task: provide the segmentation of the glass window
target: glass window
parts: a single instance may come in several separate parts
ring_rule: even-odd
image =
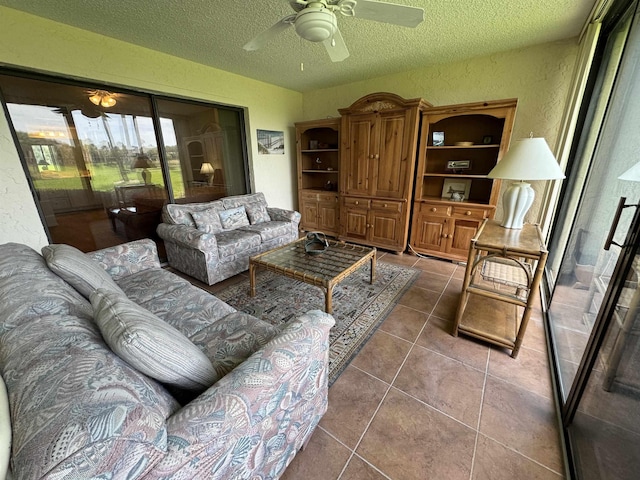
[[[246,157],[241,109],[168,99],[158,99],[160,118],[155,122],[151,95],[111,89],[105,90],[40,77],[18,76],[0,73],[0,90],[21,149],[23,159],[38,200],[47,232],[52,243],[67,243],[86,252],[142,238],[152,238],[158,243],[160,256],[164,256],[163,245],[156,233],[163,205],[168,202],[209,201],[226,195],[247,193]],[[162,148],[158,148],[158,137],[163,139]],[[156,132],[155,125],[160,125],[161,132]]]
[[[238,110],[219,106],[212,106],[165,99],[157,99],[157,106],[161,127],[164,146],[169,166],[169,173],[176,202],[199,202],[213,200],[225,196],[247,193],[244,153],[242,148],[244,144],[241,116]]]

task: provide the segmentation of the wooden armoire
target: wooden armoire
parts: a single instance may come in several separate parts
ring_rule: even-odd
[[[407,246],[411,204],[421,111],[431,105],[421,99],[406,100],[397,95],[389,93],[374,93],[361,98],[347,108],[339,109],[341,115],[340,142],[340,215],[339,239],[379,247],[390,251],[403,252]]]

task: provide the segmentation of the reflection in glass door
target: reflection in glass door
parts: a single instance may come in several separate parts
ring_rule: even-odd
[[[44,224],[51,242],[69,244],[83,251],[90,251],[144,238],[156,240],[161,258],[165,255],[163,244],[156,232],[166,202],[206,202],[228,195],[245,194],[248,190],[248,168],[243,116],[240,108],[213,105],[192,101],[161,98],[137,92],[94,90],[75,82],[15,72],[0,72],[0,93],[22,154],[23,164],[37,198]]]
[[[589,166],[584,184],[576,186],[574,199],[567,198],[564,205],[577,198],[579,202],[574,214],[561,216],[559,227],[570,228],[566,250],[555,272],[555,285],[547,313],[554,352],[564,428],[566,432],[576,476],[582,479],[636,479],[640,468],[640,319],[638,313],[640,263],[638,259],[638,240],[640,233],[640,137],[640,43],[640,28],[634,3],[609,34],[604,54],[610,62],[602,65],[591,102],[590,112],[602,108],[602,121],[587,125],[580,140],[581,146],[593,142],[591,157],[580,159]]]

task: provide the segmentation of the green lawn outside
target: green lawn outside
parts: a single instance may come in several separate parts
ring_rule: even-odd
[[[117,166],[95,165],[89,170],[91,177],[91,186],[93,191],[110,191],[114,190],[114,184],[125,182],[125,177],[131,183],[142,182],[141,171],[125,169],[126,177],[123,176]],[[43,171],[41,178],[34,178],[34,184],[37,190],[73,190],[84,189],[82,181],[76,168],[65,168],[60,171],[52,172]],[[179,198],[185,195],[184,184],[182,175],[179,166],[170,167],[171,181],[175,197]],[[155,184],[164,186],[162,171],[160,167],[156,167],[147,169],[151,174],[151,182]]]

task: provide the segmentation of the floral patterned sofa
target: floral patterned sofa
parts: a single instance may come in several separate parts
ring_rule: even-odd
[[[328,335],[334,318],[320,311],[307,312],[280,329],[232,308],[220,300],[160,267],[154,241],[141,240],[86,254],[66,245],[44,246],[42,255],[27,246],[13,243],[0,245],[0,373],[7,388],[12,437],[10,467],[13,478],[208,479],[277,479],[316,427],[327,406]],[[7,399],[0,395],[0,413],[6,410]],[[0,438],[4,451],[9,439]]]
[[[299,212],[268,207],[263,193],[259,193],[226,197],[212,202],[184,204],[168,204],[163,207],[162,217],[163,223],[158,226],[157,233],[164,240],[169,265],[209,285],[214,284],[248,269],[250,256],[254,255],[298,239],[298,227],[301,217]]]

